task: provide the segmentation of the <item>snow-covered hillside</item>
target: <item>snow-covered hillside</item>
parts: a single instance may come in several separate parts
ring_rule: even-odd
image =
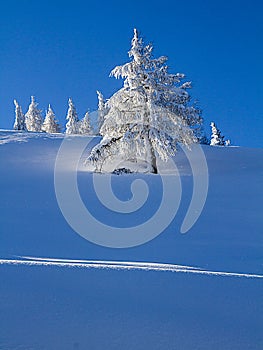
[[[179,210],[173,221],[161,235],[146,244],[133,248],[115,249],[98,246],[84,239],[72,230],[65,220],[57,203],[54,188],[54,166],[58,150],[63,139],[62,135],[0,131],[1,188],[0,245],[0,350],[7,350],[66,350],[71,349],[148,350],[180,350],[197,349],[208,350],[263,349],[262,330],[263,316],[262,303],[262,238],[263,226],[262,201],[263,149],[248,149],[236,147],[217,147],[203,146],[209,169],[209,193],[204,209],[198,221],[187,234],[180,234],[180,228],[191,199],[192,189],[192,172],[184,154],[181,150],[176,157],[176,163],[180,172],[183,194]],[[157,203],[160,198],[160,180],[158,175],[113,175],[112,184],[117,196],[123,200],[129,200],[131,180],[142,177],[149,185],[149,191],[154,190],[144,208],[131,216],[120,218],[101,205],[90,188],[92,175],[82,166],[78,176],[82,196],[85,203],[98,218],[112,224],[123,227],[129,222],[140,223],[158,208]],[[95,138],[89,145],[89,149],[100,140]],[[74,154],[68,154],[69,165]]]

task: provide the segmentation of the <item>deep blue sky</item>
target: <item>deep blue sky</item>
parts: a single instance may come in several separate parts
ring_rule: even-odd
[[[113,67],[126,61],[134,26],[138,28],[146,41],[152,42],[155,48],[154,55],[168,55],[171,72],[184,72],[193,83],[192,95],[194,99],[198,99],[206,124],[206,129],[210,134],[209,121],[215,121],[225,136],[231,139],[233,144],[254,147],[262,147],[263,120],[262,115],[263,91],[262,87],[263,69],[263,23],[262,19],[263,5],[262,0],[230,0],[226,1],[210,0],[124,1],[113,0],[109,1],[5,0],[0,5],[0,128],[12,128],[14,116],[13,98],[17,98],[25,113],[31,96],[35,95],[39,105],[44,110],[50,102],[59,120],[63,125],[67,109],[67,100],[71,95],[81,118],[87,109],[94,110],[97,104],[96,90],[100,89],[107,98],[121,86],[121,82],[107,76]]]

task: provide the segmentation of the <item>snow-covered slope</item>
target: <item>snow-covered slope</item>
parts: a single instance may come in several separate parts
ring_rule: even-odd
[[[182,151],[175,157],[181,175],[183,194],[179,210],[174,220],[162,234],[146,244],[133,248],[115,249],[98,246],[84,239],[72,230],[61,213],[57,203],[54,188],[54,168],[56,156],[63,137],[59,135],[31,134],[6,131],[0,131],[1,186],[0,247],[0,350],[6,350],[111,349],[184,349],[263,349],[262,332],[262,236],[263,226],[262,201],[263,149],[226,148],[204,146],[209,172],[209,193],[204,209],[198,221],[187,234],[181,235],[179,230],[188,207],[192,191],[192,177],[190,168]],[[80,170],[79,181],[84,201],[99,218],[123,227],[127,221],[102,207],[96,198],[90,197],[91,174]],[[150,215],[157,207],[159,178],[153,175],[140,175],[156,193],[157,198],[151,197],[152,203],[126,220],[139,223]],[[114,175],[113,186],[117,196],[123,200],[130,199],[130,183],[137,175]],[[99,139],[94,139],[89,146],[94,145]],[[69,163],[73,154],[69,154]]]

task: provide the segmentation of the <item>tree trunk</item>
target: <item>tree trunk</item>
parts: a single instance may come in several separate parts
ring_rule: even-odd
[[[146,161],[150,163],[151,167],[151,173],[157,174],[158,173],[157,164],[156,155],[149,137],[149,130],[146,134]]]
[[[150,130],[149,131],[150,126],[149,117],[150,111],[149,106],[146,111],[146,113],[144,113],[143,121],[144,125],[148,129],[145,134],[146,140],[146,161],[150,163],[151,165],[151,173],[157,174],[158,173],[156,156],[155,153],[154,149],[150,140],[149,134]],[[146,97],[146,104],[148,107],[149,102],[148,98]]]
[[[150,156],[152,169],[152,173],[156,174],[158,173],[157,162],[155,152],[150,141],[149,140]]]

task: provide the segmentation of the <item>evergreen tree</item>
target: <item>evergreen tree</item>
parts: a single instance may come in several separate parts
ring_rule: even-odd
[[[224,146],[225,144],[224,137],[219,130],[214,122],[211,122],[211,124],[212,132],[210,145],[213,146]]]
[[[101,92],[99,91],[97,91],[98,101],[98,131],[100,134],[100,130],[103,124],[104,120],[104,118],[107,113],[106,102],[105,104],[104,98]]]
[[[79,121],[79,126],[78,128],[79,134],[84,134],[91,135],[92,130],[91,127],[89,114],[87,111],[83,119]]]
[[[41,110],[37,109],[38,103],[36,103],[34,96],[31,96],[31,102],[28,109],[27,113],[25,115],[25,121],[27,130],[33,132],[40,132],[42,128],[42,124],[43,120],[41,114]]]
[[[78,134],[79,132],[78,128],[79,126],[78,122],[79,122],[78,116],[76,110],[76,109],[71,98],[69,98],[68,103],[68,110],[66,118],[67,122],[68,121],[66,125],[66,134]]]
[[[182,82],[184,74],[170,74],[166,65],[167,57],[162,56],[156,59],[152,58],[152,45],[144,45],[142,39],[138,37],[138,32],[135,28],[130,53],[131,61],[112,70],[111,76],[124,79],[124,86],[111,97],[106,103],[107,111],[100,132],[103,138],[99,145],[95,146],[87,160],[95,166],[97,171],[102,171],[104,163],[114,158],[117,154],[121,154],[125,160],[136,161],[137,157],[144,158],[151,167],[150,172],[157,173],[156,155],[163,160],[167,160],[171,156],[175,155],[177,142],[187,145],[197,141],[191,128],[198,126],[203,122],[199,110],[194,106],[190,104],[190,96],[187,91],[191,86],[190,82]]]
[[[20,105],[18,104],[17,100],[14,100],[15,108],[15,120],[13,128],[15,130],[20,130],[27,131],[26,125],[25,122],[25,117],[22,111],[22,109]]]
[[[48,133],[59,133],[60,131],[60,126],[56,119],[55,115],[49,103],[48,109],[46,113],[45,119],[42,126],[42,130]]]

